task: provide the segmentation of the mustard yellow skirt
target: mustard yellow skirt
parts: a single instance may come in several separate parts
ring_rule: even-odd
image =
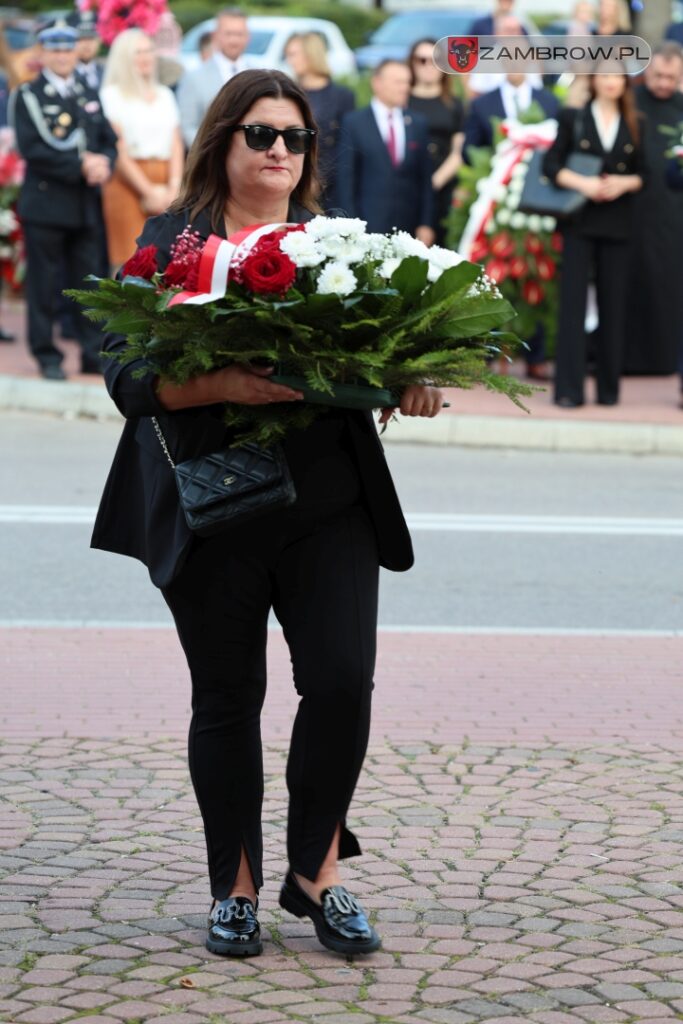
[[[103,188],[102,198],[104,219],[107,233],[107,242],[109,261],[113,267],[118,267],[134,253],[136,247],[135,241],[141,232],[148,215],[142,209],[139,196],[123,179],[115,170],[110,180]],[[142,159],[135,162],[148,179],[155,184],[168,185],[170,171],[170,160]]]

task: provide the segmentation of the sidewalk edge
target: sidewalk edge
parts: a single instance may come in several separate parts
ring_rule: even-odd
[[[383,444],[413,443],[446,446],[610,453],[683,455],[683,426],[642,423],[562,420],[533,417],[521,418],[447,414],[432,419],[404,418],[398,423],[391,423],[381,438]],[[0,409],[119,420],[121,416],[102,384],[79,384],[73,381],[57,382],[0,375]]]

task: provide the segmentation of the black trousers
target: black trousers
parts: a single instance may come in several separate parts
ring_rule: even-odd
[[[271,606],[279,620],[290,651],[295,687],[300,697],[285,773],[288,790],[287,853],[291,869],[313,881],[331,845],[337,824],[341,823],[339,859],[361,854],[359,842],[346,825],[346,815],[367,749],[375,661],[379,564],[374,528],[362,503],[347,488],[348,501],[296,505],[200,542],[175,580],[161,591],[173,614],[192,677],[192,714],[188,741],[189,769],[204,824],[212,896],[224,900],[234,885],[243,843],[257,890],[263,885],[261,815],[264,789],[260,715],[266,691],[267,619]]]
[[[24,226],[27,267],[26,289],[27,293],[28,337],[31,352],[41,366],[61,364],[63,357],[53,340],[54,325],[60,313],[59,291],[67,281],[70,287],[89,287],[83,282],[87,274],[99,273],[101,266],[101,238],[98,229],[92,227],[68,228],[42,225],[26,222]],[[82,357],[87,363],[97,364],[102,346],[102,335],[99,327],[84,316],[79,305],[68,300],[71,309],[74,334],[82,349]]]
[[[598,402],[612,402],[618,400],[626,319],[626,285],[630,254],[629,242],[608,239],[583,237],[567,230],[563,235],[562,271],[560,285],[555,385],[555,397],[584,402],[584,384],[586,373],[586,336],[584,326],[587,294],[591,271],[595,270],[599,321],[599,327],[596,333],[596,380]]]

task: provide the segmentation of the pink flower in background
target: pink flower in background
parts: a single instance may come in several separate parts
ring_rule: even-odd
[[[157,31],[161,19],[168,9],[167,0],[78,0],[79,10],[98,10],[97,29],[104,43],[109,46],[119,34],[128,28],[139,28],[151,36]]]

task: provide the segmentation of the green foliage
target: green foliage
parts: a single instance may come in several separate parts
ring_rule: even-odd
[[[93,279],[99,287],[65,292],[86,307],[86,315],[102,322],[106,330],[126,335],[126,345],[111,357],[122,363],[138,362],[133,372],[138,377],[150,372],[177,385],[213,369],[262,357],[278,365],[280,372],[304,377],[310,389],[333,394],[333,383],[365,383],[400,393],[407,385],[429,381],[438,386],[471,387],[478,382],[515,400],[532,390],[515,379],[492,374],[488,364],[492,356],[520,344],[514,335],[499,336],[493,333],[514,318],[514,309],[481,275],[480,267],[465,261],[443,272],[435,282],[427,284],[428,261],[414,255],[403,260],[387,285],[372,263],[358,270],[362,288],[351,296],[305,294],[292,287],[282,301],[246,295],[233,281],[225,298],[212,304],[165,307],[166,300],[152,284]],[[282,404],[226,407],[226,422],[237,431],[235,443],[250,439],[263,443],[275,441],[292,428],[305,428],[325,406]]]

